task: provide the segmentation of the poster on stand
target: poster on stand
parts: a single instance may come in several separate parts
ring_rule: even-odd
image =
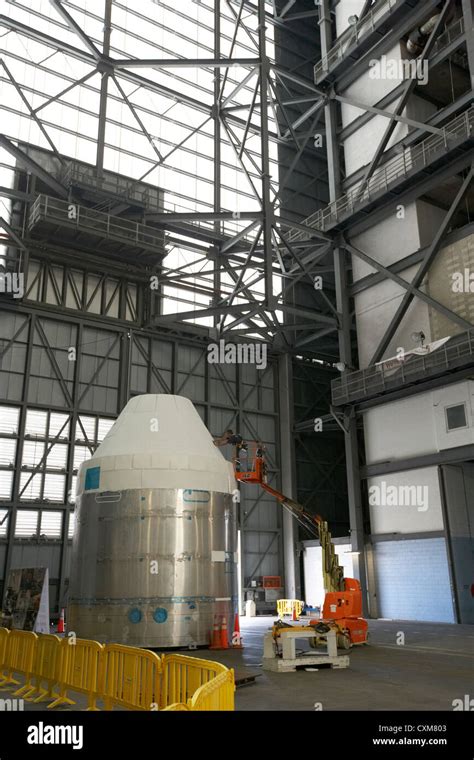
[[[1,626],[12,629],[49,633],[49,574],[47,568],[18,568],[10,571],[7,582],[7,590],[1,616]]]
[[[46,634],[50,633],[49,602],[49,571],[47,567],[45,571],[39,606],[33,630],[37,633],[41,633]]]

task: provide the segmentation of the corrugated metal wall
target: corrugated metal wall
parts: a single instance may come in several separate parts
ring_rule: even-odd
[[[4,490],[0,506],[0,584],[9,568],[24,565],[47,565],[50,569],[52,610],[62,606],[66,597],[70,542],[69,516],[73,508],[66,495],[73,489],[77,465],[95,447],[130,396],[143,393],[174,393],[191,398],[211,433],[218,435],[231,426],[246,438],[262,440],[266,444],[272,483],[278,483],[278,392],[275,365],[271,359],[263,371],[252,365],[214,365],[207,363],[206,343],[142,329],[103,315],[94,322],[90,316],[59,306],[55,300],[44,309],[28,301],[0,310],[0,412],[11,409],[16,420],[1,434],[5,454],[0,465],[0,477]],[[243,488],[240,512],[242,534],[244,586],[255,575],[283,575],[281,556],[280,510],[274,501],[254,486]],[[33,412],[43,413],[46,427],[28,432]],[[52,536],[47,526],[53,523],[57,534],[57,514],[61,515],[59,535]],[[58,415],[63,415],[65,429],[57,436]],[[52,290],[42,289],[44,308]],[[62,456],[53,461],[54,446]],[[16,535],[23,522],[26,528]]]
[[[385,541],[376,543],[374,548],[376,567],[377,596],[379,601],[379,616],[383,618],[443,622],[455,623],[445,542],[444,538],[423,539],[417,540]]]

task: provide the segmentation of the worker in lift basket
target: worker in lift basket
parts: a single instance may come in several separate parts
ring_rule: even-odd
[[[247,449],[247,445],[244,441],[241,435],[233,433],[232,429],[228,429],[223,435],[214,439],[214,445],[221,447],[229,444],[235,446],[234,464],[236,472],[240,472],[240,457],[247,457],[248,450]]]

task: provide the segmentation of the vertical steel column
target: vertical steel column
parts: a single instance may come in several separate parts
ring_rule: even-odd
[[[328,165],[328,172],[329,194],[331,202],[335,201],[341,194],[341,176],[336,127],[337,123],[337,102],[332,99],[326,105],[324,110],[326,131],[326,145]],[[332,30],[329,0],[323,0],[320,10],[320,19],[319,23],[321,35],[321,54],[323,58],[327,55],[332,43]]]
[[[357,420],[354,412],[351,410],[345,414],[345,448],[351,539],[353,558],[354,574],[361,584],[364,614],[367,614],[367,579],[365,559],[365,545],[357,432]],[[344,251],[337,247],[333,250],[337,309],[339,316],[339,327],[338,332],[340,360],[348,366],[352,366],[351,327],[351,315],[345,255]],[[329,186],[331,203],[340,195],[341,177],[339,155],[339,147],[337,138],[336,101],[326,104],[325,111]],[[323,0],[321,7],[320,20],[322,55],[327,53],[332,43],[332,31],[329,0]]]
[[[368,615],[367,582],[365,551],[364,522],[363,515],[357,429],[357,420],[354,408],[350,407],[344,413],[346,467],[349,509],[350,531],[353,559],[354,577],[360,580],[364,615]],[[351,347],[351,317],[347,284],[347,273],[345,257],[340,249],[334,249],[334,268],[336,291],[336,301],[340,322],[340,326],[338,332],[340,361],[351,367],[352,356]]]
[[[272,232],[273,210],[270,198],[270,173],[268,115],[268,86],[270,67],[270,61],[266,54],[266,44],[265,33],[266,29],[265,6],[265,0],[258,0],[258,27],[260,70],[259,76],[260,96],[261,161],[262,181],[262,194],[261,201],[263,217],[262,225],[263,243],[265,298],[267,308],[272,311],[276,306],[276,299],[273,293],[272,268]]]
[[[240,568],[238,568],[240,578],[239,580],[242,591],[242,595],[238,602],[238,609],[244,611],[245,607],[246,594],[244,589],[246,585],[245,566],[245,553],[246,549],[245,522],[246,517],[245,500],[245,490],[240,487],[240,482],[236,481],[236,487],[239,492],[239,500],[236,505],[237,519],[237,526],[240,533]],[[236,391],[238,407],[236,431],[243,430],[243,416],[242,412],[243,400],[243,389],[241,365],[236,364]]]
[[[100,91],[98,131],[96,161],[96,171],[97,177],[101,177],[103,173],[104,154],[105,144],[106,120],[107,107],[108,87],[109,70],[103,67],[103,63],[99,63],[98,68],[102,75]],[[110,41],[112,26],[111,27],[112,0],[105,0],[104,23],[103,50],[103,56],[108,57],[110,53]]]
[[[72,395],[72,400],[73,404],[70,415],[69,442],[66,469],[66,504],[70,504],[69,496],[71,485],[74,462],[75,434],[78,415],[78,403],[81,375],[81,367],[83,336],[83,323],[81,322],[77,325],[76,338],[76,355],[74,369],[74,375]],[[66,568],[69,550],[68,538],[69,524],[72,510],[68,507],[63,511],[63,541],[61,546],[60,565],[58,596],[58,612],[60,612],[60,608],[65,605],[66,581]]]
[[[438,473],[438,479],[440,487],[441,505],[443,519],[444,535],[448,564],[448,568],[452,602],[453,606],[453,611],[456,623],[462,623],[458,594],[458,588],[456,580],[456,573],[455,569],[451,530],[449,518],[447,494],[445,474],[445,466],[442,465],[437,467]]]
[[[122,332],[121,337],[119,367],[118,407],[117,414],[120,413],[127,403],[130,397],[131,363],[132,365],[132,353],[134,338],[134,334],[132,329]],[[151,349],[150,351],[150,362],[151,360]]]
[[[213,111],[214,133],[214,182],[213,186],[214,196],[214,211],[217,215],[221,210],[221,139],[220,116],[220,94],[221,80],[220,67],[214,68],[214,98]],[[217,61],[221,56],[220,33],[220,19],[221,13],[220,0],[214,0],[214,57]],[[219,255],[219,249],[216,245],[213,252],[215,257],[214,291],[216,300],[220,298],[221,288],[221,275]],[[214,223],[214,229],[216,233],[220,234],[221,230],[221,221],[216,219]],[[220,322],[220,318],[217,313],[214,317],[214,327],[218,326]]]
[[[288,354],[279,356],[278,366],[280,449],[281,490],[286,495],[293,499],[297,500],[295,454],[293,433],[294,415],[292,357]],[[283,508],[282,520],[283,536],[283,554],[286,598],[300,598],[301,588],[299,565],[296,556],[296,547],[297,525],[295,519],[287,510]]]
[[[2,602],[4,602],[7,588],[8,576],[12,566],[12,560],[13,556],[16,522],[19,500],[20,482],[21,482],[23,450],[25,439],[26,418],[28,405],[28,398],[31,367],[36,321],[36,315],[32,314],[30,320],[26,353],[24,382],[22,392],[22,400],[19,419],[17,446],[15,456],[15,463],[12,488],[12,505],[9,511],[8,523],[7,546],[3,571],[3,581]]]
[[[471,81],[471,89],[474,89],[474,0],[462,0],[462,4],[466,37],[466,43],[470,73]]]

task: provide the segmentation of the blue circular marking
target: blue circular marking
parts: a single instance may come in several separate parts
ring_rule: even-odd
[[[136,608],[132,608],[129,612],[128,614],[128,618],[130,622],[135,624],[140,622],[142,619],[142,613],[140,609]]]
[[[168,614],[166,609],[158,607],[159,608],[156,608],[153,614],[153,618],[156,623],[163,623],[167,620]]]

